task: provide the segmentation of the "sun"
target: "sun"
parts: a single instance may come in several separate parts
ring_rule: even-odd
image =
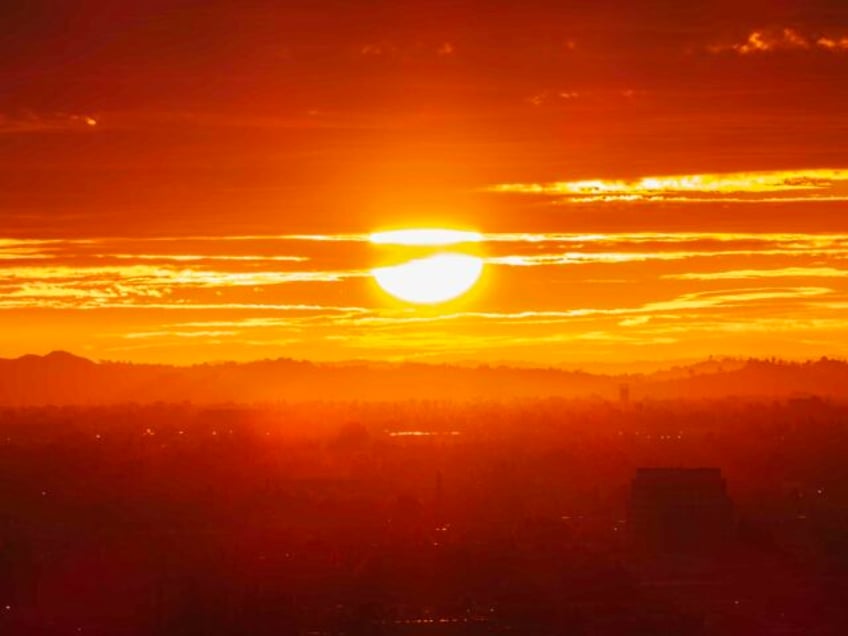
[[[479,233],[458,230],[436,229],[412,229],[376,233],[370,236],[372,244],[397,246],[404,251],[404,258],[408,249],[436,251],[428,256],[407,259],[400,263],[373,269],[372,274],[378,285],[391,296],[406,302],[418,304],[437,304],[455,299],[469,291],[478,282],[483,270],[483,259],[474,255],[455,251],[445,252],[443,247],[466,243],[475,243],[483,240]]]
[[[481,275],[483,267],[482,259],[465,254],[443,253],[420,259],[416,259],[397,265],[373,269],[373,276],[382,289],[396,298],[412,303],[425,304],[434,304],[448,301],[460,296],[472,288]]]

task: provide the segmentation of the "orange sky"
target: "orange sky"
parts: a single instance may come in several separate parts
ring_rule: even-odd
[[[351,2],[11,0],[0,5],[0,81],[0,357],[63,348],[95,358],[183,362],[284,356],[333,360],[357,358],[527,362],[545,364],[694,359],[712,354],[801,357],[848,354],[848,50],[848,5],[840,0],[677,2]],[[487,261],[481,283],[468,295],[447,305],[421,308],[394,301],[378,290],[368,272],[388,255],[367,239],[376,230],[419,226],[464,228],[484,234],[473,250]]]

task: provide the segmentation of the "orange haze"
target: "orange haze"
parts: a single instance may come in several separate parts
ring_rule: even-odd
[[[0,357],[65,349],[93,358],[172,363],[273,357],[555,364],[695,359],[712,354],[795,357],[848,356],[848,83],[848,6],[838,0],[713,2],[707,7],[667,0],[576,2],[251,2],[77,1],[11,0],[0,7],[6,33],[0,45]],[[442,305],[407,305],[379,290],[370,272],[390,261],[416,258],[423,246],[382,246],[371,233],[408,228],[446,228],[480,233],[462,248],[485,260],[483,275],[469,293]]]

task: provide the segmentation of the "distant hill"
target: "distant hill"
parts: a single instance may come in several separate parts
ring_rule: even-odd
[[[617,400],[620,385],[628,384],[632,399],[747,397],[782,398],[803,395],[848,398],[848,362],[825,359],[803,363],[756,360],[714,360],[647,374],[629,375],[605,375],[549,368],[514,368],[507,366],[467,366],[373,362],[317,363],[287,359],[264,360],[246,363],[228,362],[184,367],[113,362],[96,362],[65,352],[54,352],[44,356],[29,355],[14,359],[0,359],[0,406],[107,404],[137,402],[247,403],[324,400],[351,400],[384,401],[416,399],[448,400],[501,399],[537,397],[581,397]]]

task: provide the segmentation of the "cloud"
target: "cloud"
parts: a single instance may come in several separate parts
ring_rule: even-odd
[[[132,264],[128,265],[86,266],[54,265],[19,265],[0,268],[0,293],[6,301],[19,300],[24,304],[14,302],[0,303],[0,307],[17,308],[28,303],[35,307],[57,299],[68,301],[70,305],[106,307],[122,306],[128,301],[135,303],[141,300],[155,301],[191,291],[210,290],[218,293],[246,288],[254,290],[264,287],[294,283],[335,283],[352,278],[369,276],[367,270],[324,271],[226,271],[186,267]],[[191,302],[183,298],[181,302]]]
[[[268,255],[231,255],[209,254],[136,254],[118,253],[116,254],[98,254],[96,258],[105,259],[151,261],[163,261],[188,262],[207,261],[211,262],[218,261],[253,262],[304,262],[310,259],[302,256]],[[4,258],[0,252],[0,259]]]
[[[347,328],[386,329],[407,329],[412,325],[433,324],[451,322],[511,324],[520,329],[531,325],[553,325],[577,321],[593,321],[605,317],[631,317],[623,319],[631,326],[644,324],[656,317],[671,318],[694,311],[723,310],[777,300],[796,300],[801,301],[833,294],[834,289],[823,287],[760,287],[684,293],[665,300],[653,301],[631,306],[606,308],[584,307],[562,310],[535,310],[517,311],[459,312],[447,314],[416,315],[403,311],[375,310],[333,319],[334,324]]]
[[[588,90],[577,90],[572,86],[539,88],[523,100],[535,107],[562,107],[568,105],[574,105],[579,102],[583,104],[585,108],[600,107],[607,108],[610,104],[625,105],[631,105],[636,101],[649,95],[649,91],[642,89],[636,89],[628,87],[622,88],[608,88],[604,89],[596,87]]]
[[[110,312],[112,333],[91,332],[85,336],[100,351],[147,349],[173,352],[212,343],[244,352],[258,346],[310,357],[343,358],[367,352],[385,358],[481,356],[544,356],[543,350],[559,343],[580,357],[604,347],[676,346],[702,339],[714,343],[719,334],[770,334],[760,319],[786,321],[768,323],[787,338],[816,320],[819,332],[839,335],[848,270],[848,234],[695,232],[481,233],[465,235],[337,234],[206,237],[96,238],[70,240],[0,239],[0,321],[13,322],[18,310],[39,311],[46,321],[53,312]],[[529,280],[551,281],[544,294],[501,301],[483,297],[475,312],[381,304],[365,285],[332,286],[368,274],[372,257],[386,249],[419,251],[421,240],[433,238],[436,250],[448,239],[462,239],[448,250],[472,248],[493,267],[492,276],[520,285]],[[598,272],[579,273],[594,266],[609,268],[611,277],[643,284],[617,285],[611,296],[598,287],[585,295],[568,286],[578,284],[581,291]],[[550,277],[520,270],[533,266],[564,268]],[[47,256],[48,260],[4,261],[4,256]],[[700,266],[683,269],[676,261],[690,260]],[[818,186],[817,180],[802,179],[791,183]],[[714,271],[698,272],[706,262]],[[58,322],[72,313],[55,314]],[[352,292],[349,302],[337,302]]]
[[[741,55],[759,54],[780,51],[796,51],[818,49],[833,52],[839,52],[848,51],[848,36],[843,35],[835,36],[821,36],[805,35],[792,28],[784,28],[780,29],[768,29],[752,31],[743,42],[715,44],[708,46],[707,51],[714,53],[721,53],[732,52]]]
[[[719,307],[735,306],[763,301],[798,299],[825,295],[833,293],[833,289],[822,287],[783,287],[777,288],[738,289],[688,293],[671,300],[651,302],[641,306],[641,312],[668,312]]]
[[[484,298],[478,312],[384,306],[363,285],[341,286],[346,281],[369,276],[369,252],[380,253],[386,239],[393,250],[420,249],[418,236],[369,234],[230,236],[220,241],[171,237],[123,239],[98,238],[72,240],[0,239],[0,321],[13,319],[15,311],[125,311],[126,319],[114,319],[116,333],[91,335],[101,350],[118,343],[156,347],[185,347],[212,340],[234,345],[286,342],[305,351],[341,352],[367,349],[385,355],[417,355],[425,350],[475,353],[489,347],[535,348],[542,343],[619,343],[630,346],[684,340],[690,333],[681,324],[735,322],[783,313],[804,318],[807,305],[814,302],[813,317],[836,317],[841,309],[824,309],[823,302],[839,302],[848,277],[835,259],[848,259],[848,234],[691,232],[615,232],[607,233],[490,233],[446,235],[469,241],[492,268],[492,276],[514,281],[551,280],[551,291],[502,304]],[[609,268],[609,277],[642,284],[615,286],[614,297],[593,291],[585,296],[565,286],[575,284],[585,291],[588,279],[598,278],[597,271],[581,274],[592,267]],[[2,261],[5,253],[20,250],[51,259],[26,262]],[[719,271],[701,273],[675,263],[689,260]],[[563,268],[549,277],[520,270],[529,267]],[[729,281],[719,290],[704,289],[710,281]],[[812,285],[799,284],[799,277],[819,277]],[[282,260],[266,260],[263,252]],[[349,301],[337,302],[352,291]],[[737,284],[733,280],[762,282]]]
[[[382,231],[371,234],[235,236],[213,237],[155,237],[140,239],[82,239],[68,240],[0,239],[0,279],[52,281],[59,285],[86,280],[116,281],[179,288],[223,287],[230,288],[310,282],[334,282],[367,276],[374,263],[363,258],[365,245],[373,246],[375,256],[386,246],[401,253],[405,250],[451,248],[461,252],[470,249],[490,266],[525,267],[668,262],[702,258],[741,257],[772,257],[848,259],[848,233],[661,232],[557,233],[482,233],[465,230]],[[213,252],[225,245],[226,253]],[[172,251],[177,246],[188,251]]]
[[[90,114],[44,113],[37,113],[29,111],[14,113],[0,113],[0,134],[48,132],[83,132],[96,128],[100,121]]]
[[[131,332],[122,336],[127,339],[141,339],[173,337],[176,338],[216,338],[237,335],[241,332],[235,330],[181,331],[173,331],[163,330],[161,331]]]
[[[564,102],[568,102],[579,99],[582,94],[574,90],[568,90],[562,89],[560,90],[546,90],[533,94],[525,100],[534,106],[538,107],[547,103]]]
[[[449,56],[455,54],[455,48],[453,44],[449,42],[443,42],[437,46],[436,50],[436,54],[440,56]]]
[[[771,278],[799,278],[803,277],[816,278],[841,278],[848,277],[848,270],[838,269],[830,267],[787,267],[778,269],[760,270],[751,269],[714,272],[684,273],[664,275],[663,278],[674,280],[696,280],[700,281],[719,280],[737,280]]]
[[[63,283],[71,283],[75,281],[116,281],[131,282],[142,281],[157,285],[182,285],[204,287],[224,285],[229,286],[248,286],[310,281],[332,282],[347,278],[367,275],[366,271],[220,271],[164,266],[130,265],[124,266],[113,266],[74,267],[64,266],[32,266],[8,267],[0,270],[0,287],[22,280],[34,280],[43,281],[54,280]]]
[[[848,201],[848,169],[840,168],[791,170],[650,176],[628,179],[599,179],[537,183],[506,183],[490,186],[487,190],[492,192],[559,197],[561,201],[571,203],[665,201],[683,202],[724,201],[729,202],[800,201],[815,200]]]
[[[398,51],[398,47],[393,44],[386,42],[375,42],[365,44],[360,47],[359,51],[362,56],[371,57],[376,57],[396,54]]]
[[[456,55],[456,46],[452,41],[421,42],[406,44],[401,44],[388,40],[382,40],[359,45],[358,52],[360,56],[368,58],[389,58],[404,59],[438,57],[450,57]]]
[[[317,317],[309,332],[326,333],[325,339],[345,348],[376,351],[394,356],[429,356],[447,352],[478,353],[494,350],[501,352],[518,348],[537,348],[552,344],[605,343],[641,346],[682,342],[696,336],[711,339],[720,331],[712,327],[726,325],[723,333],[767,332],[770,325],[791,334],[793,324],[800,327],[844,329],[848,323],[845,319],[806,319],[799,310],[804,304],[832,297],[833,290],[822,287],[764,287],[689,293],[629,306],[550,310],[467,312],[422,315],[403,310],[373,310],[356,315]],[[794,317],[773,317],[776,307],[782,307]],[[769,313],[772,317],[762,316],[770,324],[761,326],[757,310]],[[737,313],[744,310],[745,320],[740,320]]]
[[[848,51],[848,36],[841,36],[843,37],[836,38],[822,37],[816,40],[816,45],[821,48],[831,51]]]
[[[515,267],[552,266],[573,265],[595,263],[607,263],[612,264],[638,262],[654,260],[678,260],[700,254],[695,252],[592,252],[588,253],[575,252],[523,255],[511,255],[485,258],[485,264]]]

